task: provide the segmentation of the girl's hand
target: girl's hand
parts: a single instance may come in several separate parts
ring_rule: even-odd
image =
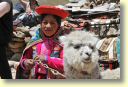
[[[39,60],[41,61],[45,61],[45,56],[41,54],[42,55],[38,55]]]
[[[34,63],[33,59],[27,59],[24,61],[24,65],[27,70],[29,70],[33,68],[34,64]]]
[[[45,56],[42,54],[37,56],[36,60],[45,61]]]

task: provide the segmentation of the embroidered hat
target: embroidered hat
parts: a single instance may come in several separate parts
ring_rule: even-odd
[[[49,6],[43,5],[41,6],[40,6],[36,8],[36,12],[41,15],[42,14],[49,14],[56,15],[62,18],[63,19],[65,19],[68,15],[69,17],[69,13],[63,9],[53,6]]]

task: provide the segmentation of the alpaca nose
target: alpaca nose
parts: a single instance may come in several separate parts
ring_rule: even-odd
[[[88,53],[84,53],[89,56],[92,54]]]

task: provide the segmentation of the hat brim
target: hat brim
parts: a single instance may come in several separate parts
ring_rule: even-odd
[[[58,16],[62,18],[63,19],[64,19],[69,16],[69,13],[63,9],[53,6],[47,6],[43,5],[38,7],[37,6],[36,11],[39,15],[44,14],[50,14]]]

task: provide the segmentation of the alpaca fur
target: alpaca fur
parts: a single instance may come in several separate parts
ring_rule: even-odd
[[[120,79],[120,68],[117,68],[112,70],[108,69],[106,70],[101,72],[100,74],[103,80],[104,79]]]
[[[98,40],[98,38],[94,36],[94,34],[88,32],[82,31],[74,31],[72,32],[68,35],[62,36],[61,35],[60,40],[64,45],[64,71],[67,79],[99,79],[100,77],[99,65],[98,63],[99,55],[97,50],[96,47],[95,47]]]

